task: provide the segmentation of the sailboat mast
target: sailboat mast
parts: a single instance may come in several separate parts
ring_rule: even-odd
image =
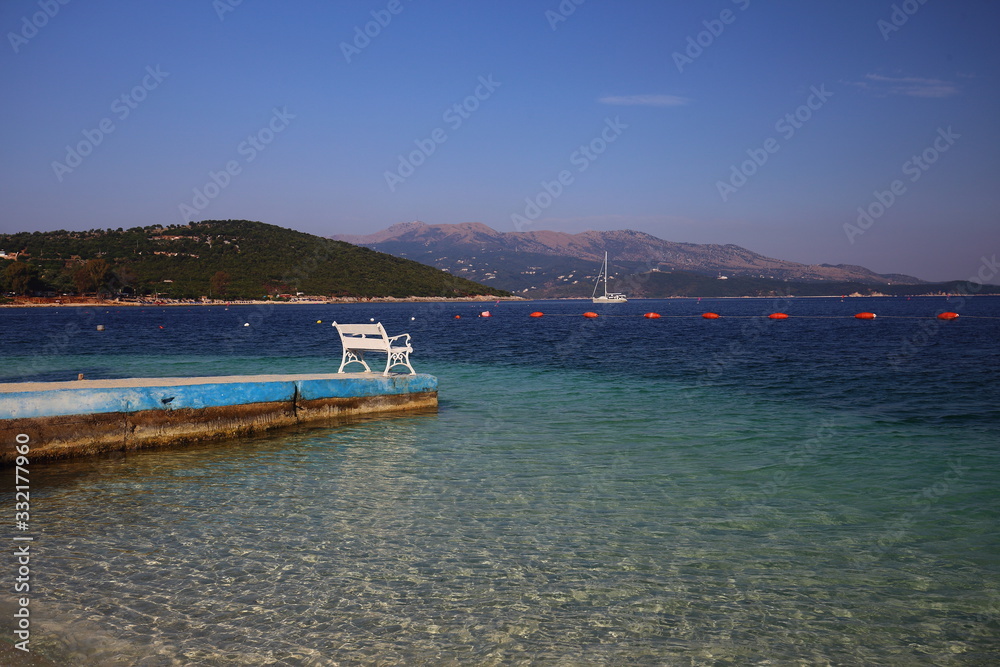
[[[592,298],[595,303],[626,303],[627,299],[625,294],[616,292],[610,294],[607,289],[608,271],[608,264],[609,256],[608,251],[605,251],[605,257],[601,269],[595,282],[594,291]],[[602,282],[603,279],[604,291],[602,296],[598,296],[597,293]]]
[[[606,250],[603,270],[604,276],[604,296],[607,297],[607,288],[608,266],[608,254]]]
[[[597,294],[606,265],[607,255],[606,252],[605,264],[600,271],[597,279],[595,283],[592,295],[592,299],[597,299]],[[605,296],[606,294],[606,283],[605,285]]]

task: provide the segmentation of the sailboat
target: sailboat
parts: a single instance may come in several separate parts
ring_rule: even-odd
[[[596,282],[592,299],[592,303],[627,303],[626,295],[622,293],[610,293],[607,291],[608,263],[608,254],[606,251],[603,265]],[[603,278],[603,295],[598,295],[597,291],[601,284]]]

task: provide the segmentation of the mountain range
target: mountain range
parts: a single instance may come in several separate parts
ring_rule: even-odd
[[[879,274],[861,266],[820,264],[810,265],[767,257],[736,245],[702,244],[672,242],[636,230],[590,231],[574,234],[552,231],[499,232],[481,223],[431,224],[416,221],[400,223],[370,235],[339,235],[332,238],[420,262],[481,283],[533,297],[589,296],[606,250],[610,256],[609,280],[618,280],[618,290],[626,280],[632,284],[633,296],[668,296],[663,290],[669,281],[659,274],[679,274],[689,284],[726,277],[745,285],[748,280],[765,292],[772,292],[783,283],[826,283],[834,294],[857,285],[871,291],[889,285],[919,285],[925,283],[916,277],[898,274]]]

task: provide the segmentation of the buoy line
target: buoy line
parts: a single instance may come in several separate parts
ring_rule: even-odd
[[[551,317],[582,317],[590,319],[599,318],[617,318],[626,319],[641,318],[653,320],[658,319],[688,319],[692,318],[713,319],[742,319],[765,318],[777,320],[792,319],[849,319],[872,320],[877,318],[884,319],[938,319],[948,321],[954,320],[960,317],[970,319],[1000,319],[1000,316],[988,316],[962,315],[958,313],[946,311],[935,315],[877,315],[871,312],[860,312],[853,315],[791,315],[783,312],[755,315],[722,315],[714,312],[686,315],[663,315],[653,312],[649,312],[639,315],[603,315],[590,310],[581,314],[573,313],[560,313],[546,314],[536,310],[527,316],[532,318]],[[456,314],[455,319],[460,318]]]

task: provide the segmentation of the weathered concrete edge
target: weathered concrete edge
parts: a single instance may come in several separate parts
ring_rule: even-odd
[[[348,398],[437,390],[437,378],[426,374],[381,376],[366,374],[336,377],[324,376],[277,376],[275,380],[250,376],[246,377],[193,378],[190,383],[176,384],[177,378],[163,379],[159,383],[145,379],[135,382],[121,381],[121,386],[110,387],[92,386],[73,387],[71,383],[52,383],[50,388],[0,393],[0,420],[26,418],[111,413],[130,413],[155,410],[195,409],[257,403],[286,402],[302,397],[306,399],[339,397]]]
[[[175,400],[147,410],[90,412],[0,419],[0,465],[11,465],[16,457],[16,437],[23,433],[30,438],[30,458],[32,462],[173,445],[206,440],[228,438],[294,424],[335,420],[357,415],[404,411],[431,410],[437,407],[437,379],[427,375],[337,379],[300,380],[283,387],[250,387],[249,395],[259,398],[275,396],[278,400],[239,402],[240,394],[234,383],[225,383],[229,388],[227,404],[174,407]],[[207,397],[200,391],[190,393],[174,392],[184,396],[183,406],[196,397]],[[174,386],[172,390],[191,388]],[[214,385],[197,385],[200,389]]]

